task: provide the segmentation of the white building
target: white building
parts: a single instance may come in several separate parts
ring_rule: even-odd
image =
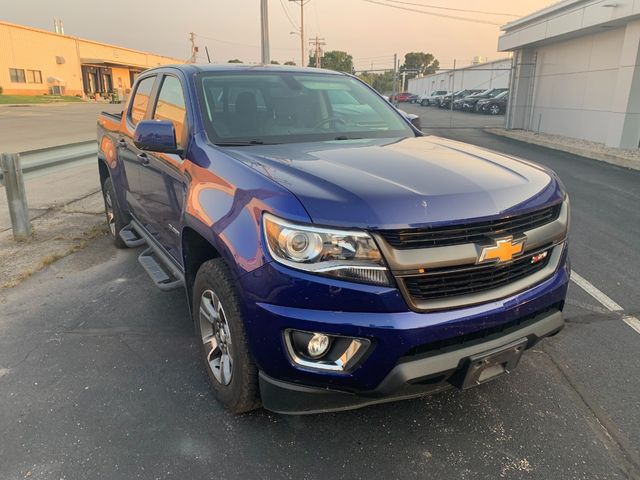
[[[640,140],[640,0],[563,0],[535,13],[504,25],[499,40],[499,51],[513,51],[514,71],[511,81],[511,100],[507,113],[507,128],[530,130],[585,139],[620,148],[638,148]]]
[[[479,89],[502,88],[508,87],[511,67],[511,59],[502,59],[484,63],[475,64],[454,70],[445,70],[419,78],[410,79],[408,82],[408,91],[415,94],[430,94],[434,91],[440,90],[453,91],[465,89]]]

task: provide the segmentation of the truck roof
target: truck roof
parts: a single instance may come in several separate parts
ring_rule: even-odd
[[[313,73],[339,75],[346,75],[345,73],[324,69],[317,68],[282,65],[248,64],[227,63],[225,64],[172,64],[155,67],[152,70],[167,68],[173,68],[187,72],[229,72],[247,71],[269,72],[278,71],[282,72]]]

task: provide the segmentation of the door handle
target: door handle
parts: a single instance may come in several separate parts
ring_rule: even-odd
[[[120,148],[125,148],[127,145],[127,141],[122,138],[117,141],[117,146]]]
[[[148,166],[150,162],[150,160],[146,153],[141,153],[137,155],[137,158],[143,166]]]

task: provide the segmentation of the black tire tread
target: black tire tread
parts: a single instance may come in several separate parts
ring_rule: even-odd
[[[127,217],[122,212],[119,207],[117,198],[116,197],[111,178],[107,177],[102,186],[103,192],[109,191],[111,197],[113,212],[114,210],[115,224],[115,236],[113,236],[113,242],[116,248],[123,249],[128,248],[124,241],[119,234],[120,230],[128,224]],[[106,204],[105,206],[105,218],[106,216]]]
[[[216,396],[227,410],[236,414],[244,413],[259,408],[261,404],[259,396],[258,370],[250,352],[246,338],[240,300],[234,288],[235,282],[227,265],[222,258],[216,258],[203,263],[198,270],[194,284],[193,293],[193,317],[196,334],[200,336],[198,313],[201,293],[207,288],[214,290],[223,303],[229,328],[237,327],[232,331],[234,362],[234,368],[232,380],[229,386],[222,386],[214,378],[207,365],[206,367]],[[245,368],[238,369],[238,358],[240,357]],[[227,390],[231,386],[234,390],[233,395],[229,395]],[[241,376],[240,383],[235,385],[239,375]]]

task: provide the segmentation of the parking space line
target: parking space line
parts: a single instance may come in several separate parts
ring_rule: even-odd
[[[621,306],[597,288],[594,285],[574,271],[571,271],[571,280],[611,312],[622,312],[625,310]],[[629,315],[623,315],[622,320],[635,331],[640,335],[640,320],[633,316]]]

